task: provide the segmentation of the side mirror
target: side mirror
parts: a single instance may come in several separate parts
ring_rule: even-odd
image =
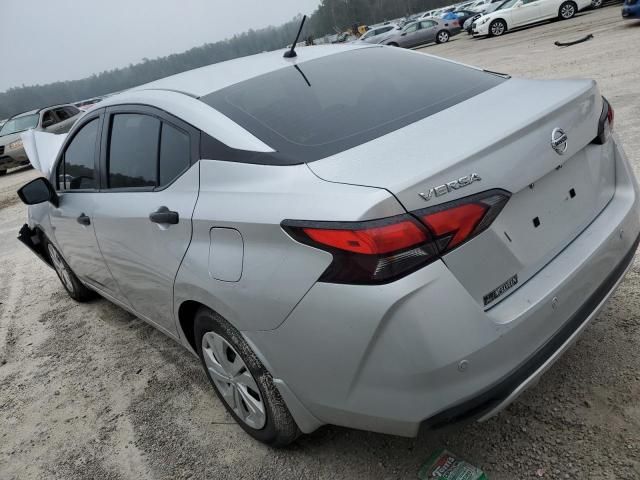
[[[47,128],[53,125],[54,123],[53,119],[46,119],[48,120],[43,120],[42,124],[42,128]]]
[[[28,205],[33,205],[45,202],[51,202],[56,208],[59,204],[58,196],[50,182],[45,177],[39,177],[28,183],[19,189],[17,193],[22,202]]]

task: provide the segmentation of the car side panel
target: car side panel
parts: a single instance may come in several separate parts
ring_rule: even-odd
[[[200,168],[200,193],[193,215],[193,238],[177,275],[174,290],[176,319],[181,304],[186,301],[197,301],[215,310],[240,330],[270,330],[280,325],[295,306],[315,283],[333,259],[329,253],[296,242],[279,226],[284,219],[352,221],[385,217],[405,213],[396,199],[383,189],[336,184],[320,180],[305,165],[287,166],[268,166],[209,160],[201,160],[198,164]],[[215,265],[216,256],[210,257],[211,243],[211,228],[235,229],[242,236],[243,255],[240,278],[220,280],[210,272],[226,269],[226,265]]]

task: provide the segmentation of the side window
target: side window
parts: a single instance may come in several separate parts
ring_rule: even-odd
[[[173,126],[150,115],[125,113],[112,116],[111,133],[109,142],[107,176],[108,175],[108,188],[147,188],[164,187],[173,181],[190,166],[191,148],[189,134]]]
[[[160,122],[157,118],[146,115],[136,114],[117,114],[112,117],[111,132],[108,154],[108,188],[117,188],[153,187],[157,186],[157,169]]]
[[[60,108],[55,109],[55,113],[60,121],[68,120],[66,119],[70,118],[70,116],[63,106]]]
[[[96,188],[95,177],[95,150],[99,123],[98,119],[94,119],[87,124],[76,134],[67,147],[64,153],[63,159],[58,170],[58,189],[67,190],[88,189],[92,189]]]
[[[46,128],[55,124],[58,123],[57,117],[54,115],[53,111],[49,110],[44,113],[43,116],[42,124],[43,128]]]
[[[411,25],[405,29],[405,33],[410,33],[414,32],[418,29],[418,25],[417,23]]]
[[[163,186],[170,183],[189,167],[190,163],[190,136],[166,123],[163,122],[160,146],[160,152],[159,185]]]
[[[77,115],[80,111],[79,109],[74,106],[66,106],[64,108],[67,113],[69,117],[69,118],[74,116]]]

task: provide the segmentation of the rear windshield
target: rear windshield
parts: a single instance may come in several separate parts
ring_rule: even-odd
[[[367,142],[460,103],[505,81],[502,77],[428,56],[389,47],[375,47],[347,51],[274,71],[231,86],[202,97],[202,101],[224,114],[281,154],[281,164],[307,162],[321,159]]]

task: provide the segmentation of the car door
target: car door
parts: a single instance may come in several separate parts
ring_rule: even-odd
[[[517,3],[511,11],[512,24],[509,28],[525,25],[539,21],[542,17],[540,5],[540,0],[522,0]]]
[[[424,20],[420,22],[420,30],[419,28],[420,36],[420,43],[428,43],[436,41],[437,27],[437,22],[430,20]]]
[[[105,264],[97,243],[92,221],[93,212],[99,197],[99,175],[96,169],[102,122],[101,114],[97,113],[85,119],[66,141],[57,160],[50,179],[60,197],[58,207],[51,206],[49,216],[53,231],[52,239],[75,274],[82,280],[98,290],[113,295],[117,293],[117,287]]]
[[[180,120],[154,108],[141,106],[108,107],[104,122],[101,159],[102,183],[101,200],[95,211],[95,228],[99,245],[108,266],[121,291],[136,313],[173,336],[177,331],[173,316],[173,285],[179,266],[191,240],[192,227],[191,220],[199,189],[199,169],[197,163],[200,132]]]
[[[410,48],[416,45],[416,40],[418,29],[419,24],[417,22],[407,26],[404,30],[399,38],[399,44],[403,47]]]
[[[541,19],[556,18],[559,13],[560,1],[556,0],[538,0],[540,5],[541,15]]]

